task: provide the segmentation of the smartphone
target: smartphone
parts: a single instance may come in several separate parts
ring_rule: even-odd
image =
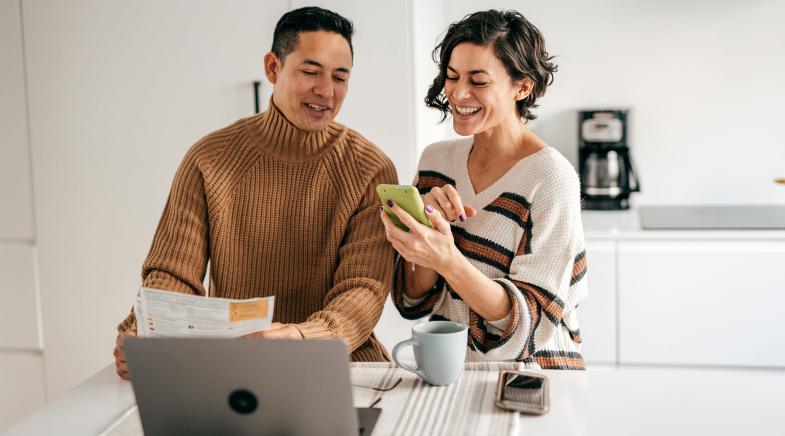
[[[411,215],[418,222],[428,227],[433,227],[425,212],[423,203],[419,193],[416,187],[409,185],[399,185],[381,184],[376,187],[377,193],[387,214],[396,226],[406,231],[409,230],[387,206],[387,201],[391,200]]]
[[[542,415],[548,412],[549,408],[549,382],[547,376],[538,373],[527,371],[502,370],[499,376],[496,393],[496,405],[501,408],[529,414]]]

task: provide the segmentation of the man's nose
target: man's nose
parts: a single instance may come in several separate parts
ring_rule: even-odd
[[[319,96],[323,98],[329,98],[333,97],[334,93],[334,87],[332,82],[332,78],[327,77],[325,78],[320,78],[315,85],[313,89],[314,93]]]

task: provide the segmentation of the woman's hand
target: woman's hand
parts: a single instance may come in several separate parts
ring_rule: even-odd
[[[448,184],[441,187],[434,187],[428,193],[424,195],[423,200],[426,204],[430,204],[432,208],[437,210],[446,220],[451,222],[457,219],[463,222],[467,218],[476,215],[476,210],[470,206],[463,205],[461,199],[456,190],[453,186]]]
[[[408,232],[397,227],[387,215],[383,208],[380,208],[380,213],[385,229],[386,236],[396,251],[408,262],[432,269],[439,273],[448,269],[461,254],[455,246],[449,222],[429,204],[425,206],[425,211],[433,226],[430,228],[417,222],[413,217],[394,202],[390,201],[387,204],[391,211],[409,228]]]

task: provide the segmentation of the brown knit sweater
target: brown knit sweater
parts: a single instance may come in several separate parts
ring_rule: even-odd
[[[142,267],[143,286],[204,296],[205,265],[210,261],[210,295],[227,298],[275,297],[274,321],[295,324],[305,338],[345,338],[355,361],[388,361],[388,354],[372,333],[382,311],[390,286],[392,272],[393,250],[385,238],[375,188],[378,183],[396,183],[395,169],[391,161],[374,145],[354,131],[336,122],[319,132],[307,132],[296,129],[271,102],[271,108],[264,113],[241,120],[202,139],[189,150],[178,169],[149,253]],[[133,311],[117,328],[121,331],[136,327]]]

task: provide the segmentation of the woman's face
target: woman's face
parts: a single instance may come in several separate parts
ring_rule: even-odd
[[[519,118],[516,108],[516,101],[527,96],[529,92],[522,91],[521,82],[514,83],[501,62],[490,47],[468,43],[461,43],[453,49],[447,68],[444,90],[452,112],[454,129],[459,135],[466,136],[479,134],[497,126],[511,117]]]

